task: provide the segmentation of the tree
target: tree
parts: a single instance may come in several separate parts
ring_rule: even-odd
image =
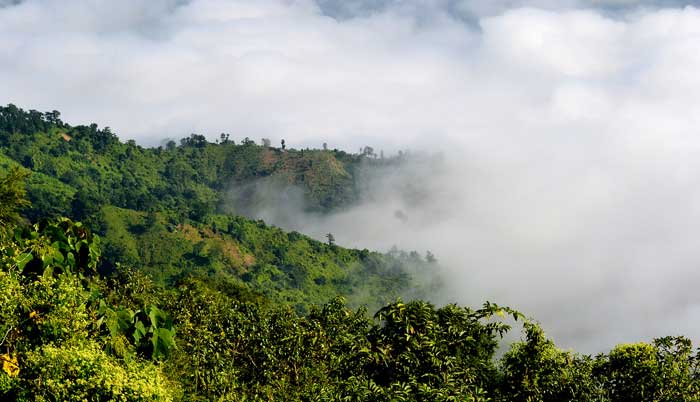
[[[370,343],[369,358],[363,370],[370,380],[387,391],[389,395],[382,400],[421,401],[479,400],[497,373],[492,359],[497,346],[496,337],[504,334],[510,328],[503,323],[490,320],[495,314],[503,315],[507,313],[517,320],[522,314],[508,308],[487,304],[481,310],[473,310],[452,305],[437,309],[431,304],[421,301],[404,303],[400,300],[379,310],[374,319],[380,322],[368,332],[367,338]]]
[[[18,211],[22,208],[30,205],[26,198],[26,193],[24,181],[29,175],[28,171],[23,171],[16,167],[8,172],[4,177],[0,178],[0,227],[7,228],[15,224],[19,221],[19,215]]]
[[[158,217],[156,211],[152,209],[147,212],[144,222],[145,228],[149,229],[153,228],[158,222]]]
[[[659,370],[659,364],[657,354],[657,350],[653,345],[645,343],[619,345],[612,350],[608,356],[600,360],[598,367],[598,373],[603,375],[606,382],[610,398],[614,402],[651,401],[658,401],[658,389],[660,388],[662,379]]]
[[[71,208],[72,216],[75,220],[82,221],[92,218],[99,213],[103,201],[93,193],[82,189],[75,193],[71,203]]]
[[[698,367],[700,355],[693,355],[691,340],[681,337],[666,337],[653,340],[653,344],[645,343],[624,344],[616,346],[608,355],[599,356],[595,361],[594,372],[603,384],[606,391],[606,395],[612,402],[651,401],[669,402],[674,401],[698,401],[700,394],[700,384],[698,380]]]
[[[282,139],[281,142],[281,147],[284,151],[286,148],[286,144],[284,139]]]
[[[525,322],[523,326],[526,337],[525,341],[513,344],[510,349],[501,360],[502,375],[499,390],[504,400],[518,402],[541,401],[545,402],[566,401],[598,401],[603,400],[601,394],[603,388],[592,376],[592,362],[590,358],[578,356],[558,349],[551,340],[546,338],[544,331],[535,322]]]
[[[44,114],[47,121],[52,124],[61,125],[62,123],[60,120],[60,112],[56,110],[54,110],[50,112],[47,112]]]
[[[184,146],[190,146],[194,147],[201,148],[205,147],[207,143],[206,138],[205,136],[199,134],[193,133],[192,133],[189,138],[185,138],[181,139],[181,145]]]
[[[136,353],[141,345],[167,352],[174,347],[172,336],[174,332],[165,315],[156,308],[140,309],[139,316],[123,314],[125,309],[111,307],[111,299],[103,294],[115,290],[104,287],[95,277],[100,256],[99,239],[81,224],[63,218],[56,221],[46,221],[17,230],[0,255],[0,285],[4,291],[0,304],[0,329],[2,350],[0,376],[0,400],[53,400],[76,401],[81,400],[168,401],[172,399],[167,380],[154,364]]]

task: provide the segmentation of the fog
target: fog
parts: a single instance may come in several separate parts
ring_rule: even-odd
[[[700,221],[700,75],[700,11],[693,2],[645,1],[332,1],[225,0],[95,2],[32,0],[0,3],[0,102],[42,110],[59,109],[67,122],[95,122],[112,127],[120,136],[147,145],[198,131],[212,138],[225,131],[234,137],[285,139],[289,147],[328,146],[353,150],[367,144],[393,155],[400,149],[411,149],[417,157],[402,169],[365,178],[362,202],[348,210],[326,216],[300,215],[302,195],[292,188],[281,200],[249,211],[283,227],[296,228],[317,236],[332,232],[339,244],[386,251],[392,244],[406,250],[432,251],[440,261],[447,288],[432,297],[434,301],[479,305],[484,299],[510,305],[539,320],[559,345],[593,353],[622,342],[648,340],[655,336],[685,334],[700,343],[699,243]]]
[[[619,155],[587,154],[575,160],[533,159],[466,158],[460,154],[448,153],[435,157],[415,156],[399,168],[364,176],[361,202],[345,211],[328,214],[308,213],[301,189],[264,181],[256,182],[254,191],[262,201],[239,212],[291,230],[297,230],[323,240],[326,233],[333,233],[338,244],[385,251],[394,246],[423,253],[430,250],[438,257],[440,268],[435,273],[444,287],[430,299],[438,304],[454,302],[476,306],[485,300],[511,305],[540,321],[560,345],[594,353],[618,343],[680,333],[697,338],[698,328],[693,318],[700,300],[694,288],[698,282],[698,239],[693,234],[700,226],[697,190],[690,189],[697,177],[666,176],[677,162],[660,163],[619,159]],[[531,157],[564,149],[555,146],[547,150],[527,148],[521,151]],[[234,185],[232,201],[241,188]],[[252,189],[244,187],[248,197]]]

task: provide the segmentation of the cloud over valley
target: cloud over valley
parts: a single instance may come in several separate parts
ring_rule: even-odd
[[[560,345],[594,353],[618,343],[649,339],[655,336],[685,334],[700,342],[700,295],[695,288],[700,282],[700,64],[700,10],[693,2],[571,1],[408,1],[176,0],[105,2],[31,0],[0,2],[0,102],[41,110],[60,109],[66,122],[108,124],[122,137],[150,146],[197,131],[213,139],[224,131],[237,138],[285,140],[289,147],[328,146],[353,151],[368,144],[389,154],[408,149],[440,157],[422,157],[402,170],[368,179],[366,201],[343,212],[294,220],[277,206],[254,212],[274,223],[320,236],[331,231],[340,244],[385,250],[394,245],[404,249],[431,250],[444,266],[448,287],[434,301],[478,304],[485,299],[508,304],[538,319]]]

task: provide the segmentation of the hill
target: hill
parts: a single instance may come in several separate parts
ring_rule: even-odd
[[[322,212],[352,204],[358,198],[357,177],[363,169],[370,169],[374,166],[399,163],[399,158],[382,159],[372,158],[368,154],[356,155],[337,150],[299,150],[258,145],[246,137],[237,144],[227,133],[214,143],[208,142],[204,136],[195,134],[181,140],[179,145],[172,141],[156,148],[144,148],[131,141],[122,144],[109,128],[99,129],[96,124],[71,126],[60,120],[58,112],[44,113],[23,110],[11,105],[0,108],[0,144],[3,154],[28,169],[57,179],[76,190],[78,200],[140,211],[154,210],[167,211],[182,219],[188,218],[203,222],[208,214],[231,207],[227,194],[229,190],[263,178],[298,186],[303,189],[307,208]],[[70,197],[60,197],[50,207],[44,204],[35,204],[34,211],[51,211],[71,214]],[[39,195],[46,189],[30,188],[29,197],[35,202],[44,202]],[[241,203],[247,204],[252,200],[242,199]]]
[[[191,274],[236,280],[276,301],[289,303],[301,312],[307,312],[311,305],[324,302],[338,295],[346,296],[352,306],[365,305],[375,308],[409,291],[414,295],[434,285],[414,282],[410,273],[433,269],[434,262],[426,261],[416,253],[382,254],[365,250],[352,250],[320,242],[298,233],[288,233],[259,221],[253,221],[235,214],[236,210],[260,202],[258,193],[244,190],[262,180],[292,185],[302,189],[306,207],[320,213],[350,205],[358,199],[357,176],[364,169],[399,163],[399,159],[381,159],[334,150],[298,150],[257,145],[247,137],[237,144],[225,134],[215,143],[208,142],[203,136],[194,134],[176,144],[172,141],[159,148],[144,148],[131,141],[123,143],[107,128],[98,129],[97,125],[72,126],[60,120],[58,112],[43,113],[28,111],[10,105],[0,109],[0,168],[20,167],[31,174],[26,185],[31,206],[22,212],[31,220],[63,216],[84,222],[101,235],[104,245],[102,270],[111,271],[118,264],[137,267],[161,284],[171,284],[179,278]],[[237,195],[234,200],[230,195],[235,189]]]

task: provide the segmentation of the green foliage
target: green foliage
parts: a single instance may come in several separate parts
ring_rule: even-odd
[[[693,354],[689,339],[666,337],[649,344],[620,345],[609,354],[593,358],[559,350],[536,323],[524,321],[525,341],[513,345],[496,365],[493,357],[500,338],[510,327],[497,318],[524,319],[519,312],[489,303],[476,310],[450,305],[438,309],[423,301],[394,302],[379,310],[371,321],[363,309],[351,311],[339,297],[302,315],[232,279],[184,277],[170,291],[159,287],[137,271],[117,267],[117,275],[105,281],[95,275],[99,254],[97,239],[81,225],[64,219],[17,229],[15,237],[7,242],[2,255],[0,314],[2,325],[0,396],[7,400],[110,400],[136,401],[155,400],[443,401],[511,400],[516,401],[698,401],[698,356]]]
[[[343,299],[337,298],[320,307],[313,307],[308,315],[300,316],[284,306],[262,304],[254,298],[238,299],[235,283],[216,289],[209,281],[198,279],[189,279],[179,284],[179,293],[174,306],[176,324],[183,343],[169,363],[172,371],[179,374],[188,389],[201,400],[218,400],[234,393],[255,400],[412,400],[482,400],[493,381],[496,369],[492,361],[498,338],[507,328],[502,322],[485,322],[498,311],[515,312],[492,305],[477,310],[448,306],[438,309],[424,302],[392,303],[377,313],[375,322],[367,318],[366,310],[349,310]]]
[[[211,216],[211,224],[173,224],[166,215],[154,212],[143,213],[106,206],[102,211],[103,224],[106,229],[104,254],[107,260],[127,266],[138,266],[140,270],[149,274],[158,283],[170,286],[180,278],[188,275],[207,276],[237,282],[276,301],[294,306],[300,312],[308,312],[312,305],[322,303],[340,294],[345,295],[352,306],[367,305],[374,308],[400,295],[409,288],[419,289],[408,273],[409,267],[429,273],[432,267],[419,257],[411,258],[406,255],[384,255],[363,250],[351,250],[322,243],[297,233],[286,233],[278,228],[267,226],[263,222],[222,215]]]
[[[53,207],[60,213],[81,220],[104,205],[112,205],[122,208],[142,211],[153,210],[170,212],[182,219],[206,221],[207,217],[221,207],[224,199],[228,198],[231,187],[239,189],[254,180],[265,177],[274,178],[277,182],[295,185],[302,189],[306,203],[313,210],[326,211],[357,201],[359,189],[355,187],[355,173],[367,158],[334,152],[283,150],[256,145],[247,139],[240,146],[227,139],[218,144],[208,142],[204,136],[195,134],[181,141],[181,145],[164,148],[143,148],[132,142],[121,143],[109,128],[100,129],[94,124],[87,126],[71,126],[59,120],[57,112],[42,113],[22,110],[13,105],[0,108],[0,152],[28,169],[58,180],[80,196],[72,206],[79,207],[86,204],[86,209],[71,208],[70,202]],[[38,201],[52,189],[40,183],[30,185],[31,200]],[[29,212],[36,218],[51,211],[50,205],[43,204]],[[243,196],[238,206],[249,204],[253,199]],[[374,164],[392,162],[388,159]]]
[[[4,229],[16,223],[19,219],[18,210],[29,205],[29,202],[25,199],[26,191],[24,187],[24,179],[28,176],[27,172],[15,167],[10,170],[2,177],[0,177],[0,228]]]
[[[97,313],[100,317],[97,322],[98,328],[103,326],[108,330],[107,343],[111,350],[115,350],[116,354],[122,357],[126,354],[124,340],[128,341],[135,349],[139,353],[154,359],[167,358],[175,347],[175,330],[171,319],[169,315],[154,305],[150,305],[143,309],[134,311],[122,306],[115,308],[108,306],[102,299]]]
[[[552,341],[546,338],[544,332],[537,323],[526,321],[524,327],[526,337],[525,341],[512,345],[510,350],[501,358],[501,366],[502,374],[499,386],[500,393],[508,401],[564,401],[568,400],[587,401],[600,401],[602,397],[602,385],[592,379],[592,361],[589,357],[576,355],[572,353],[559,350]]]
[[[174,330],[168,315],[155,306],[150,306],[133,321],[138,329],[143,329],[132,345],[127,343],[119,355],[100,335],[104,315],[102,310],[121,311],[119,306],[107,307],[102,291],[107,290],[96,275],[100,254],[99,239],[82,225],[62,218],[16,229],[13,237],[4,241],[0,258],[0,284],[3,290],[0,297],[0,324],[3,370],[0,374],[0,397],[4,400],[74,401],[95,400],[145,401],[172,400],[172,392],[160,370],[152,363],[136,356],[147,340],[151,345],[148,358],[157,358],[168,354],[173,345]],[[126,356],[133,356],[128,359],[119,359]]]
[[[692,355],[692,346],[690,340],[682,337],[666,337],[655,340],[653,344],[641,343],[619,345],[606,356],[600,356],[596,363],[595,372],[604,383],[609,399],[614,402],[633,401],[700,401],[699,355]]]
[[[16,396],[18,400],[51,401],[121,401],[126,402],[173,401],[172,383],[166,380],[158,368],[148,363],[132,361],[126,363],[106,354],[95,342],[84,345],[67,345],[60,347],[52,345],[45,345],[24,355],[26,360],[23,366],[23,380]]]
[[[476,399],[490,386],[496,370],[492,360],[497,344],[496,339],[508,330],[508,326],[500,322],[481,322],[495,314],[510,313],[516,319],[521,316],[515,311],[489,304],[478,310],[449,305],[439,309],[421,301],[406,303],[399,301],[380,309],[375,316],[380,323],[372,328],[368,336],[370,342],[369,359],[364,371],[368,373],[373,384],[390,390],[389,395],[400,400],[450,400],[464,395]],[[399,389],[398,395],[393,394]]]
[[[91,298],[90,290],[85,275],[93,274],[99,257],[98,239],[93,237],[82,225],[63,219],[57,222],[39,224],[29,227],[16,229],[13,241],[4,244],[0,258],[0,263],[3,268],[0,277],[7,290],[0,306],[2,317],[0,329],[4,334],[4,340],[15,349],[35,344],[84,336],[89,325],[87,306]]]
[[[164,149],[144,149],[133,142],[121,143],[108,128],[98,129],[96,125],[71,127],[60,120],[58,112],[24,111],[11,105],[0,109],[0,169],[5,172],[0,181],[0,223],[5,231],[0,241],[0,400],[36,401],[263,401],[660,401],[700,401],[700,356],[685,337],[665,337],[646,343],[618,345],[608,354],[585,356],[558,349],[539,326],[512,309],[488,303],[477,309],[449,305],[438,308],[422,300],[388,302],[420,281],[426,290],[435,285],[429,278],[436,257],[393,250],[386,254],[347,249],[315,240],[237,216],[217,214],[229,184],[240,185],[260,177],[301,186],[312,210],[323,211],[351,203],[358,193],[354,183],[361,162],[373,159],[337,151],[300,151],[257,146],[247,138],[238,146],[224,134],[217,145],[196,134]],[[501,318],[523,323],[524,339],[512,345],[497,362],[494,356],[500,340],[510,328]],[[95,236],[86,226],[61,216],[79,217],[104,236]],[[384,304],[372,318],[360,305]],[[39,223],[23,223],[19,212]]]
[[[108,273],[118,264],[139,268],[153,277],[158,284],[171,285],[180,278],[191,274],[236,280],[274,300],[293,306],[298,312],[307,313],[312,305],[322,303],[340,294],[345,295],[352,306],[367,305],[373,309],[401,295],[420,293],[422,281],[412,281],[411,270],[430,272],[430,264],[423,261],[327,245],[298,234],[288,234],[262,223],[220,213],[235,212],[259,201],[260,194],[245,190],[262,182],[277,188],[296,186],[309,210],[322,212],[349,205],[358,198],[357,178],[365,165],[395,163],[391,159],[379,160],[335,151],[280,149],[257,145],[247,138],[238,145],[224,136],[219,143],[211,143],[197,133],[165,148],[143,148],[130,141],[122,144],[108,128],[100,129],[95,125],[71,126],[61,121],[57,112],[41,113],[9,106],[0,108],[0,165],[21,165],[33,172],[27,183],[28,197],[34,207],[23,209],[24,215],[32,220],[65,216],[81,221],[101,235],[104,243],[101,270]]]
[[[602,364],[602,369],[606,371],[611,386],[610,394],[612,401],[631,401],[652,400],[653,395],[660,386],[659,365],[656,349],[653,345],[644,343],[621,345],[612,350],[606,362]]]
[[[690,339],[683,337],[669,337],[655,339],[653,343],[657,350],[657,358],[661,367],[660,370],[662,387],[659,391],[658,396],[659,401],[700,401],[700,351],[693,355],[692,343]]]

